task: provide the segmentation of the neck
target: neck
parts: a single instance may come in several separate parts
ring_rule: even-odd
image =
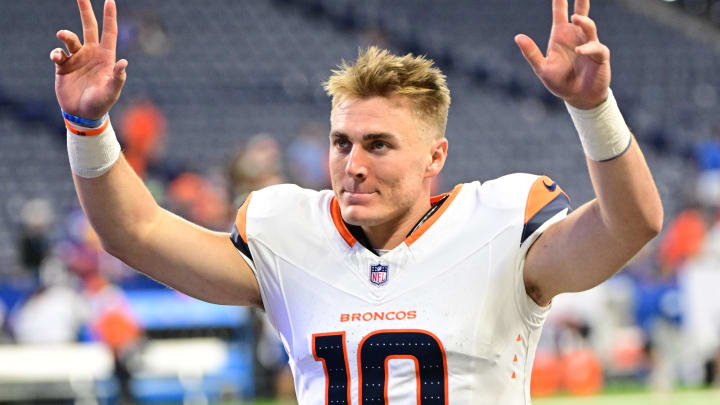
[[[362,229],[370,244],[375,249],[390,250],[402,243],[413,228],[432,206],[428,197],[414,205],[406,214],[394,220],[375,226],[363,226]]]

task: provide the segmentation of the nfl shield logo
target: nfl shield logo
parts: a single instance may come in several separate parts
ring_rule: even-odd
[[[375,265],[370,265],[370,281],[374,284],[378,285],[382,285],[386,283],[388,279],[388,265],[383,265],[379,263]]]

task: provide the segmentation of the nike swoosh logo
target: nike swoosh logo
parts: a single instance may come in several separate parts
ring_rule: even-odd
[[[555,191],[557,187],[557,184],[558,183],[554,182],[550,185],[546,184],[544,180],[543,179],[543,184],[546,188],[548,191],[553,192]]]

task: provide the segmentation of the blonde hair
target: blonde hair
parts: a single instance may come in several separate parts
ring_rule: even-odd
[[[446,77],[437,67],[433,67],[434,62],[424,56],[414,56],[410,53],[403,56],[392,55],[389,51],[373,46],[360,51],[355,64],[349,65],[344,60],[322,86],[331,98],[333,108],[348,99],[363,99],[376,96],[389,97],[396,95],[406,96],[411,102],[413,111],[422,119],[436,127],[438,137],[444,137],[449,107],[451,101],[450,92],[446,84]]]

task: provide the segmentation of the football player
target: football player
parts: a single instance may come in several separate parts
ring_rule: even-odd
[[[514,40],[546,89],[565,101],[582,143],[596,197],[569,214],[568,198],[557,183],[545,176],[515,173],[492,181],[460,184],[447,194],[430,196],[431,180],[441,172],[449,150],[445,132],[450,96],[443,74],[425,57],[397,56],[373,47],[361,53],[355,62],[335,70],[324,86],[332,99],[329,165],[333,190],[315,191],[284,184],[253,192],[239,210],[231,235],[205,230],[159,207],[121,154],[108,115],[125,82],[127,61],[114,58],[117,33],[115,2],[106,0],[101,38],[89,0],[78,0],[85,42],[69,31],[57,32],[69,53],[57,48],[49,55],[56,66],[56,95],[66,120],[69,156],[78,195],[86,213],[107,250],[141,272],[189,295],[217,304],[250,305],[264,308],[287,350],[300,404],[530,404],[529,385],[534,353],[551,299],[559,293],[587,290],[609,278],[648,241],[660,231],[663,208],[644,157],[624,121],[610,90],[610,50],[598,40],[595,24],[589,17],[589,0],[577,0],[569,18],[567,0],[553,0],[553,23],[547,53],[543,54],[529,37],[519,34]]]

